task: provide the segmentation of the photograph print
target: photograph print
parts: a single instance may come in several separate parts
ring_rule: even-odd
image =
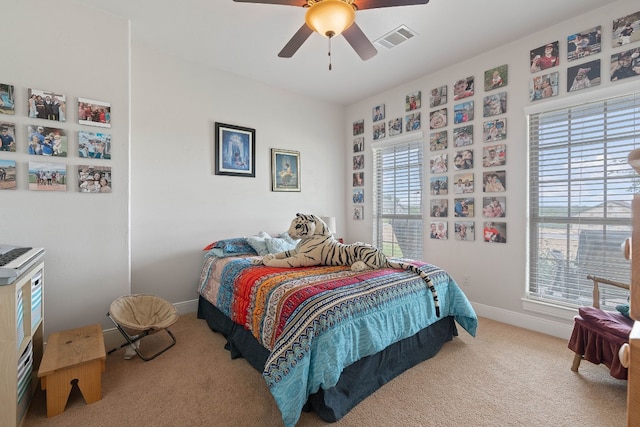
[[[12,152],[16,152],[15,128],[15,124],[8,122],[0,122],[0,151]]]
[[[438,129],[447,126],[447,111],[446,107],[441,109],[430,112],[430,129]]]
[[[112,193],[112,182],[111,167],[82,165],[77,165],[78,177],[78,188],[80,193]]]
[[[594,54],[600,53],[601,49],[601,39],[602,35],[601,26],[598,26],[585,30],[569,35],[567,38],[567,60],[570,61],[576,60]]]
[[[509,65],[505,64],[498,67],[485,71],[484,76],[484,87],[485,91],[488,91],[500,88],[506,86],[508,82],[508,66]]]
[[[483,222],[483,233],[484,241],[490,243],[507,243],[506,228],[506,222],[493,222]]]
[[[389,136],[393,136],[398,135],[402,133],[402,118],[394,118],[396,119],[389,120],[388,123],[389,132]]]
[[[32,125],[28,125],[27,129],[28,141],[28,153],[32,155],[52,156],[61,157],[67,157],[68,139],[65,129]]]
[[[110,103],[84,98],[78,98],[78,120],[79,124],[101,127],[107,128],[111,128],[111,110]]]
[[[219,175],[255,177],[255,129],[215,122],[215,147],[214,145],[215,174]]]
[[[460,127],[453,129],[454,147],[460,147],[467,146],[473,144],[473,125],[469,125]]]
[[[507,118],[502,118],[500,119],[491,120],[483,123],[483,140],[486,142],[491,142],[498,141],[506,139],[507,135]]]
[[[354,121],[353,124],[353,136],[355,136],[360,135],[364,133],[364,119],[359,119],[361,120]]]
[[[533,77],[530,82],[530,100],[533,101],[550,98],[558,95],[558,87],[559,75],[558,71],[553,73]]]
[[[433,174],[447,173],[448,169],[448,155],[445,153],[433,156],[432,156],[430,160],[430,172]]]
[[[430,221],[430,239],[448,240],[448,221]]]
[[[385,104],[381,104],[376,106],[372,109],[372,117],[374,122],[381,121],[379,120],[384,120],[385,116]]]
[[[66,165],[62,163],[44,162],[30,162],[28,163],[29,183],[29,190],[36,191],[66,191],[67,187],[67,175]]]
[[[558,54],[559,41],[555,41],[530,51],[530,71],[533,73],[548,69],[559,65],[560,61]]]
[[[600,85],[601,79],[600,59],[599,59],[585,63],[567,69],[567,92],[572,92]]]
[[[487,218],[506,217],[506,197],[483,197],[483,209],[482,211],[483,217]]]
[[[360,188],[356,189],[354,189],[352,195],[353,203],[364,203],[364,190]]]
[[[468,194],[474,192],[474,173],[463,173],[461,174],[457,174],[453,176],[454,187],[453,194]]]
[[[447,85],[435,88],[431,89],[430,102],[430,107],[433,108],[447,103]]]
[[[613,20],[612,25],[612,47],[624,46],[636,42],[640,40],[640,11],[633,13]]]
[[[455,235],[455,239],[461,241],[475,241],[475,223],[472,221],[454,221]]]
[[[80,158],[90,158],[110,160],[111,158],[111,134],[89,132],[85,131],[78,131],[78,148],[79,146],[78,154]]]
[[[430,134],[430,151],[436,151],[443,150],[448,148],[448,133],[445,129],[444,131],[440,131],[436,132]]]
[[[448,195],[448,176],[437,176],[435,177],[430,177],[430,195]]]
[[[499,171],[483,172],[483,192],[502,192],[506,191],[506,172],[503,170]]]
[[[637,48],[617,53],[611,56],[611,81],[616,81],[640,75],[640,48]]]
[[[353,173],[353,187],[360,187],[364,186],[364,172],[355,172],[357,173]]]
[[[413,111],[420,108],[421,106],[421,91],[417,91],[410,94],[406,95],[405,107],[405,111],[410,112],[408,111]]]
[[[353,207],[353,219],[356,220],[363,220],[364,218],[364,206],[360,205]]]
[[[382,122],[373,124],[373,140],[383,139],[386,135],[386,130],[385,123],[383,120]]]
[[[301,191],[300,168],[300,152],[280,149],[271,149],[272,161],[271,169],[272,171],[272,191],[283,192],[297,192]]]
[[[472,169],[474,165],[473,162],[473,150],[469,149],[464,149],[466,150],[457,151],[454,157],[454,163],[453,161],[454,170],[456,171]]]
[[[454,217],[474,217],[474,198],[472,197],[470,198],[454,198]]]
[[[14,190],[17,188],[16,183],[16,161],[12,160],[4,160],[0,159],[0,190]]]
[[[454,95],[453,99],[454,101],[463,99],[464,98],[469,97],[474,95],[474,76],[459,79],[454,83],[453,88]]]
[[[489,117],[497,115],[504,114],[507,112],[507,91],[498,93],[486,96],[483,99],[483,117]]]
[[[502,166],[506,164],[506,144],[497,144],[499,145],[487,146],[483,148],[483,166],[486,167],[498,166]]]
[[[413,113],[405,116],[405,128],[406,132],[414,131],[416,130],[420,130],[421,128],[421,114],[422,113],[418,112],[417,113]]]
[[[448,199],[430,199],[430,217],[448,217]]]
[[[454,114],[454,124],[465,123],[474,120],[474,101],[468,101],[453,106]]]
[[[14,86],[9,84],[0,83],[0,113],[4,114],[13,115],[15,114],[14,95]]]
[[[364,154],[361,154],[353,156],[353,170],[357,170],[364,169]]]
[[[358,137],[354,139],[353,144],[353,152],[356,153],[364,151],[364,137]]]
[[[29,118],[36,118],[64,122],[66,121],[66,95],[57,92],[28,88],[28,114]]]

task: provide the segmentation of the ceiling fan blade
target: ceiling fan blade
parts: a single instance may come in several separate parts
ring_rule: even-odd
[[[362,10],[378,8],[390,7],[405,6],[427,4],[430,0],[355,0],[354,2],[356,5],[358,10]]]
[[[300,28],[283,48],[278,54],[279,57],[286,58],[291,58],[301,46],[313,32],[305,23]]]
[[[297,6],[301,7],[306,4],[306,0],[234,0],[234,2],[252,3],[267,4],[288,5],[293,6]]]
[[[341,33],[347,41],[361,58],[361,59],[365,61],[371,58],[377,54],[377,50],[357,24],[355,22],[346,30]]]

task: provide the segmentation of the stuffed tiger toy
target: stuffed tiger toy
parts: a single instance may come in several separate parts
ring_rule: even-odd
[[[272,254],[268,254],[259,259],[254,259],[254,264],[262,264],[272,267],[304,267],[320,265],[333,266],[350,265],[353,271],[362,271],[368,269],[391,268],[409,270],[417,274],[424,280],[432,294],[437,317],[441,317],[437,292],[429,277],[417,267],[406,262],[389,260],[383,252],[374,246],[365,243],[343,244],[337,241],[324,221],[315,215],[297,213],[296,218],[292,220],[288,233],[291,238],[300,240],[294,249]]]

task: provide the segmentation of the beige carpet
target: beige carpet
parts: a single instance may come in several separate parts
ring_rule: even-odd
[[[578,375],[570,370],[573,354],[562,340],[482,318],[475,340],[460,328],[460,336],[445,345],[438,355],[406,372],[363,401],[334,426],[338,427],[367,426],[549,426],[613,427],[625,425],[626,382],[609,377],[606,367],[583,362]],[[211,332],[207,325],[193,314],[185,315],[171,328],[179,342],[174,347],[150,362],[123,359],[124,349],[107,356],[106,371],[103,375],[103,400],[86,406],[77,388],[73,388],[65,413],[46,419],[45,393],[38,390],[25,421],[24,426],[66,426],[282,426],[280,414],[260,374],[243,359],[231,360],[221,335]],[[297,426],[330,426],[312,413],[303,413]],[[144,340],[162,338],[154,335]]]

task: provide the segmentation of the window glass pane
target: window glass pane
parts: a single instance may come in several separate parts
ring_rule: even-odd
[[[421,141],[413,141],[374,149],[374,245],[382,249],[387,256],[417,259],[422,259],[422,188],[423,154]]]
[[[630,262],[623,257],[621,246],[631,235],[631,202],[638,187],[638,176],[627,163],[627,154],[638,146],[640,131],[640,98],[636,94],[529,116],[530,173],[530,246],[528,296],[570,306],[591,304],[593,283],[586,275],[590,275],[630,284]],[[615,288],[604,286],[601,291],[601,307],[611,309],[628,298],[628,292]]]

